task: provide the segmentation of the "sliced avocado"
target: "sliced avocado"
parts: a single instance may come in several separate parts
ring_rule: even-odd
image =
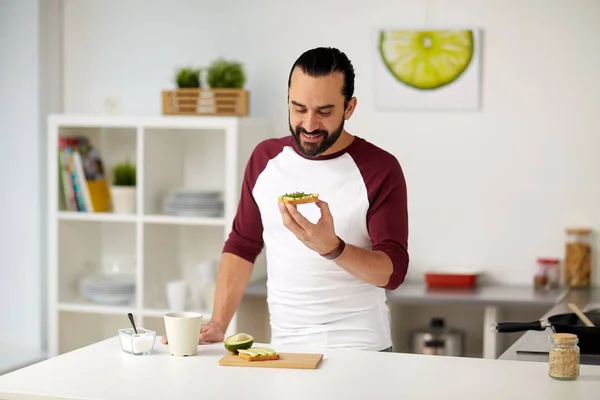
[[[269,348],[263,347],[254,347],[249,350],[251,350],[259,352],[262,355],[273,355],[277,354],[274,350]]]
[[[237,353],[246,354],[252,357],[255,357],[260,355],[259,353],[251,349],[239,349]]]
[[[263,349],[259,348],[251,348],[250,350],[255,352],[260,356],[267,355],[267,354]]]
[[[230,352],[234,354],[238,354],[238,350],[251,348],[254,342],[254,337],[248,334],[244,333],[237,333],[226,338],[224,342],[224,347]]]

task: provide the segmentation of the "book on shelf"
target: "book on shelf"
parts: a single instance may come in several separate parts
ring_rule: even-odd
[[[60,194],[62,204],[67,211],[88,212],[111,212],[111,197],[109,184],[100,152],[84,137],[59,137],[58,155]]]

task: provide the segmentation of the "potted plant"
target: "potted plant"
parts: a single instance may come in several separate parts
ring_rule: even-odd
[[[206,82],[210,86],[211,90],[210,96],[213,100],[211,104],[213,113],[219,115],[246,115],[248,112],[248,93],[244,88],[246,81],[246,74],[242,63],[238,61],[219,58],[211,63],[206,69]]]
[[[113,212],[118,213],[132,214],[136,212],[136,166],[128,160],[126,161],[115,165],[112,172],[112,181],[111,192]]]
[[[246,75],[242,63],[235,61],[228,61],[222,58],[219,58],[212,63],[207,69],[206,80],[209,86],[213,89],[223,88],[232,89],[243,89],[246,82]]]
[[[181,113],[193,114],[196,112],[199,92],[201,87],[201,69],[192,67],[181,67],[176,70],[173,78],[175,85],[178,88],[174,91],[167,91],[163,92],[163,96],[168,96],[167,98],[163,98],[163,104],[168,108],[179,111]]]
[[[201,69],[197,68],[187,67],[183,67],[176,70],[175,77],[175,82],[177,87],[181,89],[186,88],[201,88],[201,78],[200,80]]]

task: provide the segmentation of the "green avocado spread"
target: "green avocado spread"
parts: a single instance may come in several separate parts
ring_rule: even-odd
[[[284,197],[289,198],[300,198],[309,196],[311,195],[303,192],[295,192],[293,193],[285,194],[280,197],[282,198]]]

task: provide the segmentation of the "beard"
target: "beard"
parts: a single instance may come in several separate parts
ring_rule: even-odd
[[[344,128],[344,117],[342,120],[338,128],[331,132],[318,129],[308,133],[303,127],[296,126],[295,129],[291,126],[291,122],[288,120],[290,131],[301,153],[309,157],[317,157],[329,149],[337,140],[340,136]],[[302,133],[309,134],[321,134],[320,141],[316,142],[307,142],[303,140],[301,135]]]

